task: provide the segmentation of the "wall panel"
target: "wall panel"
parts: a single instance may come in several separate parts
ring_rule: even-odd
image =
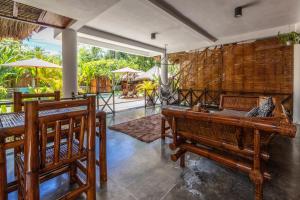
[[[281,45],[276,38],[270,38],[268,39],[258,40],[250,43],[232,44],[221,46],[200,51],[194,51],[186,53],[177,53],[169,55],[170,60],[179,63],[183,72],[180,81],[180,89],[190,89],[201,90],[205,89],[216,91],[220,93],[261,95],[266,94],[276,96],[280,96],[283,101],[293,94],[293,47],[289,46]],[[288,98],[289,104],[291,104],[291,99]]]

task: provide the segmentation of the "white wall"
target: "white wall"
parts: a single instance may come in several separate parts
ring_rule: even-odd
[[[300,44],[296,44],[298,45],[294,45],[294,88],[293,105],[293,117],[294,123],[300,124]]]

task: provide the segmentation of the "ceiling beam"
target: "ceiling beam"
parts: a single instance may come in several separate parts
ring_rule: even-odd
[[[167,13],[176,19],[192,29],[200,34],[209,40],[209,41],[216,42],[218,39],[209,33],[204,29],[198,25],[190,19],[184,15],[174,7],[165,1],[163,0],[147,0],[150,2],[154,5]]]
[[[117,45],[104,42],[92,39],[81,37],[79,35],[78,40],[78,42],[84,44],[86,44],[97,47],[104,48],[116,51],[118,51],[135,55],[146,56],[144,57],[149,57],[153,54],[148,53],[150,52],[138,50],[130,48]]]
[[[124,37],[111,33],[95,29],[85,26],[78,30],[78,33],[81,33],[90,36],[98,38],[103,39],[106,41],[110,41],[113,43],[115,43],[121,46],[137,49],[138,50],[156,52],[162,53],[164,52],[164,48],[159,47],[148,44],[138,41],[128,38]]]
[[[38,22],[42,22],[45,15],[46,15],[47,11],[43,10],[40,15],[38,19]]]
[[[17,2],[13,2],[13,17],[17,18],[18,16],[18,3]]]

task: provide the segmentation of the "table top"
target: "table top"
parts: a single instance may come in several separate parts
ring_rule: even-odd
[[[7,129],[11,128],[24,127],[24,123],[25,119],[24,118],[25,116],[24,112],[13,112],[15,113],[0,114],[0,130]],[[43,116],[59,114],[77,111],[84,109],[81,107],[71,107],[73,108],[68,108],[49,110],[41,111],[39,112],[39,116]]]

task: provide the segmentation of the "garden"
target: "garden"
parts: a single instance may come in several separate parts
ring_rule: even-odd
[[[113,76],[112,71],[125,67],[130,67],[130,68],[142,71],[146,71],[155,65],[155,60],[152,58],[127,54],[85,45],[79,45],[78,52],[78,70],[79,92],[86,93],[90,87],[91,81],[93,79],[100,76],[105,76],[112,80]],[[6,103],[11,101],[12,95],[14,91],[19,91],[28,93],[47,92],[51,92],[62,89],[62,73],[61,69],[41,68],[37,70],[33,68],[11,67],[0,66],[0,93],[1,113],[6,112]],[[2,39],[0,42],[0,64],[10,63],[15,61],[36,58],[60,65],[62,64],[62,57],[58,54],[52,54],[39,47],[32,48],[22,43],[23,42],[10,39]],[[38,72],[38,87],[34,87],[33,80],[36,75]],[[149,86],[149,82],[144,86],[140,86],[140,88],[148,87],[153,87],[153,85]]]

